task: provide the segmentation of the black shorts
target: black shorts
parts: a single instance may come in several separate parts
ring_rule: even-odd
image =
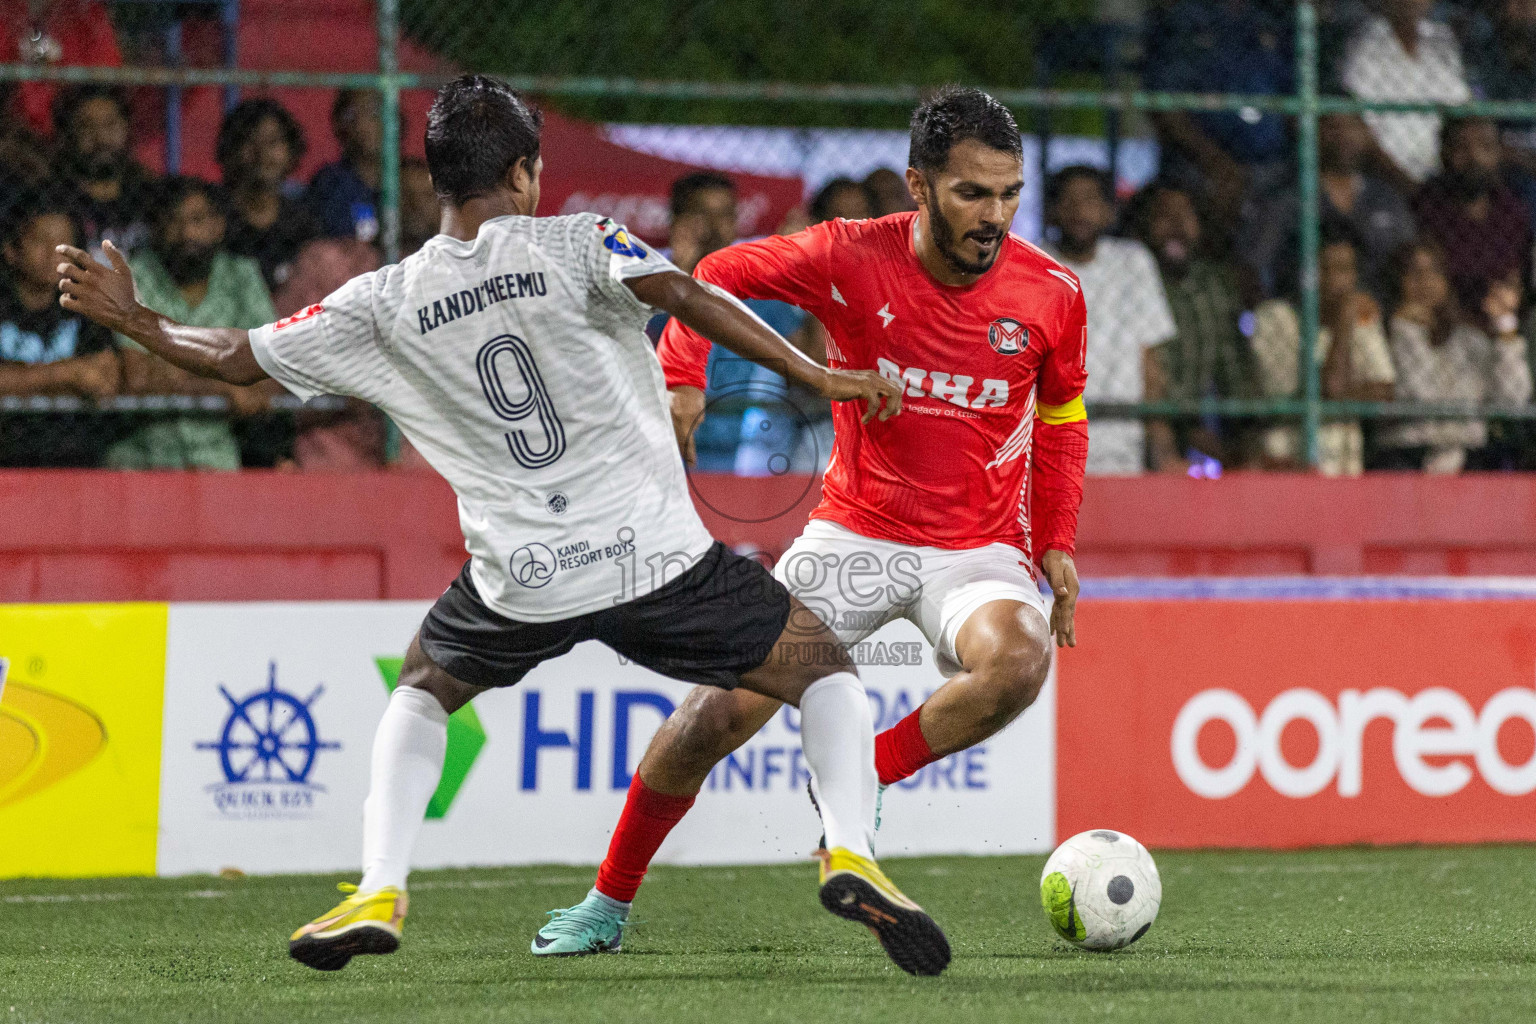
[[[581,641],[597,639],[623,656],[658,673],[684,681],[734,689],[741,675],[765,663],[788,622],[791,600],[787,590],[755,560],[737,555],[716,541],[692,568],[649,595],[603,610],[551,622],[526,622],[507,618],[485,606],[477,593],[468,564],[425,617],[419,638],[426,657],[457,680],[481,687],[512,686],[539,663],[565,654]]]

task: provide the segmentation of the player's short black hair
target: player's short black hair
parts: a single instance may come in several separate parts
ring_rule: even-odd
[[[729,191],[734,197],[736,189],[733,181],[725,175],[715,171],[699,171],[682,176],[673,182],[670,193],[670,209],[672,217],[676,217],[688,211],[693,198],[698,194],[707,191],[722,190]]]
[[[539,155],[542,112],[499,79],[486,75],[464,75],[439,88],[427,117],[425,152],[429,172],[439,198],[457,205],[495,190],[520,160],[526,160],[531,170]]]
[[[55,131],[61,138],[69,138],[71,122],[80,108],[94,99],[105,98],[116,106],[125,121],[131,119],[131,109],[126,93],[119,88],[102,84],[85,84],[63,89],[56,97],[52,107],[52,118]]]
[[[1044,205],[1048,210],[1057,203],[1071,184],[1078,180],[1089,180],[1095,184],[1105,201],[1113,205],[1115,200],[1115,189],[1111,175],[1103,169],[1085,164],[1076,164],[1060,169],[1047,179],[1044,192]]]
[[[77,240],[83,236],[80,208],[74,195],[70,191],[33,186],[25,188],[9,196],[0,215],[0,244],[8,244],[18,239],[33,221],[46,216],[56,215],[68,217],[74,226]]]
[[[973,139],[993,149],[1022,157],[1021,137],[1013,115],[1003,104],[979,89],[949,85],[939,89],[914,110],[911,119],[909,166],[926,173],[942,170],[947,164],[950,152],[955,145],[963,141]]]
[[[295,166],[301,161],[307,149],[307,142],[301,126],[291,112],[282,104],[270,98],[259,97],[244,100],[226,114],[220,126],[215,145],[215,159],[227,176],[239,152],[260,124],[268,118],[275,120],[283,133]]]
[[[878,206],[871,189],[864,183],[845,177],[837,177],[826,183],[813,197],[809,206],[811,221],[818,223],[830,218],[830,208],[834,199],[839,193],[847,191],[856,191],[863,195],[871,212]]]
[[[221,214],[226,212],[225,196],[222,189],[214,183],[200,177],[189,175],[171,175],[156,182],[153,206],[150,213],[150,225],[154,235],[159,237],[186,199],[194,195],[203,195],[213,208]]]

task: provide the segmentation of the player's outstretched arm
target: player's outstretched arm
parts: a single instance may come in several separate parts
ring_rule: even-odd
[[[58,265],[60,305],[129,338],[161,358],[196,375],[238,385],[253,384],[268,377],[253,356],[248,331],[222,328],[198,328],[181,325],[137,303],[131,271],[124,256],[109,240],[102,245],[113,266],[103,266],[83,250],[70,246],[59,246],[57,252],[65,260]]]
[[[662,272],[624,281],[641,301],[666,312],[690,328],[740,356],[764,366],[835,401],[863,400],[867,406],[862,420],[866,423],[877,416],[882,421],[901,412],[903,388],[873,371],[835,370],[816,363],[784,339],[727,293],[678,272]]]

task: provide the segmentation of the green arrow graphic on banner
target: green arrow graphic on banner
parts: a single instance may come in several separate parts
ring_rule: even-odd
[[[440,782],[429,803],[425,817],[430,820],[444,818],[487,739],[486,734],[471,704],[466,704],[449,717],[447,728],[447,744],[443,771]],[[396,657],[376,657],[375,661],[387,688],[391,693],[395,689],[404,658]]]

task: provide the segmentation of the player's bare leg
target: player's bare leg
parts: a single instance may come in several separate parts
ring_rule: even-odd
[[[788,627],[766,662],[741,677],[741,689],[730,692],[697,688],[664,726],[643,758],[594,889],[585,903],[607,901],[625,912],[660,843],[686,812],[715,761],[751,736],[784,702],[797,705],[801,712],[801,736],[825,830],[820,899],[831,913],[869,926],[897,965],[913,974],[938,974],[951,959],[947,940],[932,919],[891,884],[873,861],[871,845],[877,780],[873,767],[873,732],[868,702],[848,657],[829,628]],[[808,613],[796,600],[792,620],[802,622]]]
[[[1052,643],[1048,624],[1035,607],[1018,601],[998,600],[983,605],[968,617],[956,636],[955,648],[964,669],[945,683],[918,710],[921,732],[935,760],[968,748],[996,734],[1033,704],[1046,680],[1051,661]],[[898,781],[881,778],[883,783]]]
[[[359,886],[342,888],[352,894],[337,907],[297,930],[290,938],[290,956],[318,970],[340,970],[356,955],[393,953],[398,947],[408,903],[405,887],[411,851],[422,824],[427,805],[440,780],[446,746],[447,718],[484,689],[456,680],[426,657],[417,638],[412,640],[396,687],[376,732],[371,764],[370,792],[364,806],[364,874]]]

